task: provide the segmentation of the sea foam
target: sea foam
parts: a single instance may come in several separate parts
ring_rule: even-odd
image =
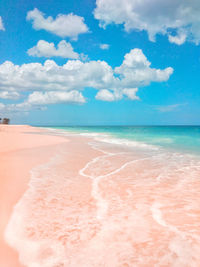
[[[128,150],[121,150],[122,146],[118,146],[114,149],[101,140],[96,139],[100,137],[93,136],[92,141],[88,143],[88,137],[82,140],[89,149],[93,149],[98,155],[86,160],[83,166],[79,166],[80,157],[87,158],[85,149],[80,149],[78,155],[70,154],[77,145],[76,138],[70,142],[70,150],[66,148],[56,152],[55,156],[47,163],[32,169],[29,187],[15,207],[5,233],[6,241],[19,252],[20,261],[27,267],[118,267],[147,266],[198,267],[200,259],[200,244],[199,201],[200,183],[199,179],[200,167],[199,159],[190,155],[161,150],[150,149],[139,145],[137,151]],[[75,161],[75,171],[70,164],[71,156]],[[140,148],[142,152],[137,154]]]

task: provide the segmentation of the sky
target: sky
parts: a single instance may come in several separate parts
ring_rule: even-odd
[[[85,0],[79,1],[67,0],[36,0],[32,1],[20,0],[0,0],[0,117],[10,117],[11,123],[20,124],[43,125],[200,125],[200,2],[196,0],[150,0]]]

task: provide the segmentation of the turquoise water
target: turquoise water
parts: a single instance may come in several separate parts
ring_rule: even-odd
[[[97,133],[109,135],[111,137],[140,142],[170,149],[187,152],[200,154],[200,126],[95,126],[75,127],[71,126],[69,127],[51,127],[51,128],[69,131],[79,133]]]

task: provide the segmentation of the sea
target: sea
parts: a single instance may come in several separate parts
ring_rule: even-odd
[[[126,146],[126,145],[130,146],[151,145],[158,148],[164,148],[168,150],[194,154],[196,155],[200,155],[200,126],[58,126],[52,126],[47,128],[60,130],[64,133],[65,131],[82,135],[89,136],[99,137],[101,141],[119,144]]]

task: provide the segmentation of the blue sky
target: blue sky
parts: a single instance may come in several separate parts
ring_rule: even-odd
[[[135,0],[121,1],[115,0],[54,1],[56,0],[40,1],[1,0],[0,8],[0,117],[9,116],[13,123],[24,123],[42,125],[121,125],[200,124],[200,92],[199,88],[200,80],[200,49],[199,45],[200,35],[200,5],[194,0],[189,1],[183,0],[181,7],[178,0],[173,1],[169,0],[167,4],[163,5],[161,0],[155,0],[152,7],[143,0],[138,7]],[[57,49],[60,42],[61,49]]]

